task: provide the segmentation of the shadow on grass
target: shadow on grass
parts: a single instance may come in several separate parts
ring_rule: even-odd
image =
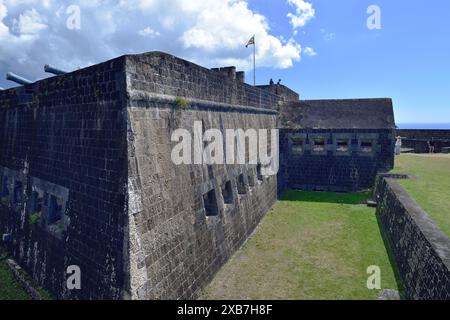
[[[303,191],[289,190],[284,192],[280,199],[280,200],[285,201],[293,201],[314,202],[327,203],[350,204],[360,204],[371,198],[371,194],[367,192],[363,193],[346,193],[324,192],[317,192]]]

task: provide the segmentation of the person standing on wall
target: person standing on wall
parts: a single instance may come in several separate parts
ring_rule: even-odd
[[[395,155],[400,155],[401,153],[402,142],[402,138],[401,136],[397,136],[395,146]]]
[[[429,153],[434,153],[435,151],[435,142],[433,137],[432,136],[431,140],[428,141]]]

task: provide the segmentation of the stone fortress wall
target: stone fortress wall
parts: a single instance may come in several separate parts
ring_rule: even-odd
[[[280,190],[287,188],[306,190],[348,192],[369,189],[374,185],[376,174],[391,170],[394,165],[393,149],[394,145],[394,119],[393,108],[391,99],[344,99],[342,100],[309,100],[291,101],[283,105],[278,122],[280,130],[280,158],[281,168],[278,179]]]
[[[65,299],[178,298],[195,298],[218,269],[247,238],[276,200],[276,177],[258,175],[258,165],[196,166],[175,166],[170,160],[171,134],[177,127],[192,130],[194,120],[201,121],[205,129],[250,128],[273,129],[276,125],[276,109],[284,98],[253,87],[223,73],[207,69],[163,53],[153,53],[135,56],[124,56],[98,65],[17,88],[0,92],[0,176],[1,181],[0,232],[13,256],[33,277],[56,297]],[[78,265],[82,273],[82,290],[66,290],[66,270],[69,265]],[[180,106],[176,97],[189,102],[186,109]]]
[[[271,109],[281,98],[242,83],[226,74],[208,70],[171,56],[158,54],[131,56],[127,61],[126,74],[128,90],[131,97],[128,101],[128,150],[129,212],[130,276],[129,293],[132,299],[163,299],[196,298],[218,270],[246,240],[277,199],[277,187],[276,176],[261,176],[257,165],[175,165],[171,159],[171,151],[177,142],[171,142],[171,136],[174,130],[182,127],[194,135],[194,121],[202,122],[202,130],[217,129],[224,133],[226,129],[272,129],[276,127],[276,112]],[[184,108],[177,108],[175,95],[187,97],[189,105]],[[164,70],[177,70],[167,74]]]
[[[125,58],[120,58],[62,76],[49,78],[32,84],[0,92],[0,178],[1,182],[0,225],[0,234],[8,236],[9,240],[5,244],[16,260],[37,282],[45,287],[56,297],[66,299],[89,298],[108,299],[118,299],[122,297],[124,281],[123,263],[124,231],[127,182],[126,100],[124,68]],[[80,266],[82,273],[82,290],[66,290],[66,268],[71,265]]]
[[[298,101],[298,94],[283,85],[253,87],[244,83],[244,75],[231,67],[210,70],[161,52],[120,57],[85,69],[0,92],[0,232],[14,258],[42,285],[59,299],[196,299],[218,270],[247,239],[277,199],[277,195],[287,188],[351,191],[372,187],[375,174],[391,169],[393,165],[394,120],[391,99]],[[243,165],[174,164],[170,155],[177,142],[170,140],[174,131],[183,127],[193,137],[195,121],[201,124],[201,133],[208,129],[280,129],[280,170],[278,176],[263,176],[260,163]],[[69,265],[80,266],[82,274],[82,290],[66,290],[66,270]]]
[[[413,139],[428,140],[432,138],[439,140],[450,140],[450,130],[446,130],[444,129],[440,130],[434,129],[397,129],[396,131],[397,135],[404,137],[408,139]]]
[[[395,262],[407,298],[417,300],[450,300],[450,238],[442,232],[422,209],[398,183],[389,176],[380,176],[377,180],[375,191],[375,197],[377,201],[377,217],[386,241]]]
[[[369,189],[373,186],[378,173],[388,171],[393,168],[392,146],[393,138],[393,130],[385,129],[282,129],[280,133],[281,167],[279,175],[279,184],[282,190],[287,188],[314,191],[351,192]]]
[[[267,109],[277,109],[283,99],[280,95],[244,83],[238,78],[234,67],[211,70],[162,52],[152,52],[143,54],[127,56],[127,80],[130,85],[129,92],[132,96],[134,91],[170,96],[177,96],[189,99],[202,100],[239,106],[253,107]]]
[[[424,129],[420,130],[406,129],[396,129],[396,135],[402,137],[402,147],[409,148],[413,149],[415,153],[428,153],[429,151],[428,141],[429,141],[433,138],[435,142],[435,152],[439,153],[447,150],[447,153],[450,152],[450,130],[432,130]]]

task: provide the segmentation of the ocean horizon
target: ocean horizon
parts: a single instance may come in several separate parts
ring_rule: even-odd
[[[438,129],[446,130],[450,130],[450,123],[398,123],[396,124],[399,129],[428,129],[440,130]]]

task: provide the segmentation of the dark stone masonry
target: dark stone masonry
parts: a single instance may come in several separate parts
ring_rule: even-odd
[[[255,88],[229,76],[209,70],[166,54],[156,52],[134,56],[125,56],[68,74],[39,81],[33,84],[0,92],[0,172],[1,182],[0,231],[9,250],[20,265],[57,298],[68,299],[130,299],[195,298],[216,272],[244,242],[277,199],[276,176],[258,176],[257,165],[175,165],[171,160],[171,135],[175,129],[185,128],[192,133],[194,121],[200,121],[204,128],[233,129],[237,128],[272,129],[276,127],[276,108],[284,101],[283,97]],[[81,269],[82,290],[67,290],[67,266],[76,265]],[[175,97],[182,97],[189,102],[186,109],[179,106]],[[237,189],[238,177],[241,185],[239,195]],[[211,207],[217,212],[210,216]]]
[[[437,140],[450,140],[450,130],[440,129],[397,129],[396,131],[397,135],[399,135],[408,139],[412,139],[427,140],[433,138]]]
[[[124,289],[124,256],[127,192],[127,131],[125,57],[114,60],[58,77],[53,77],[25,86],[0,92],[0,172],[1,182],[0,233],[10,235],[10,241],[6,243],[17,262],[54,295],[59,298],[122,298]],[[82,271],[82,290],[66,290],[66,268],[71,265],[78,265]]]
[[[418,300],[428,299],[439,300],[450,300],[450,240],[434,223],[420,207],[394,179],[387,177],[380,177],[377,181],[375,196],[378,202],[377,215],[383,232],[394,258],[407,298]]]
[[[297,93],[282,85],[254,87],[244,83],[245,74],[232,67],[208,69],[161,52],[123,56],[97,65],[16,88],[0,91],[0,232],[3,242],[14,258],[33,278],[59,299],[196,299],[220,268],[247,239],[277,200],[277,195],[287,188],[344,191],[364,190],[373,186],[375,176],[393,168],[394,122],[391,99],[330,100],[300,101]],[[266,175],[260,160],[251,164],[175,164],[170,155],[179,141],[172,141],[172,134],[180,128],[193,137],[209,129],[225,130],[254,129],[274,130],[278,128],[280,136],[270,139],[270,153],[279,151],[280,167],[278,175]],[[67,267],[77,265],[81,271],[81,290],[67,290]],[[257,149],[257,144],[248,144],[247,156]]]
[[[433,139],[435,146],[435,152],[438,153],[442,152],[446,149],[450,149],[450,130],[428,130],[424,129],[420,130],[406,129],[396,129],[396,135],[402,137],[402,147],[414,149],[412,150],[416,153],[428,153],[429,149],[428,142]]]
[[[371,188],[378,173],[392,170],[394,163],[393,149],[395,124],[392,103],[391,99],[355,99],[353,100],[307,100],[295,102],[289,102],[283,106],[279,119],[280,137],[280,171],[278,176],[280,191],[286,188],[321,191],[357,191]]]

